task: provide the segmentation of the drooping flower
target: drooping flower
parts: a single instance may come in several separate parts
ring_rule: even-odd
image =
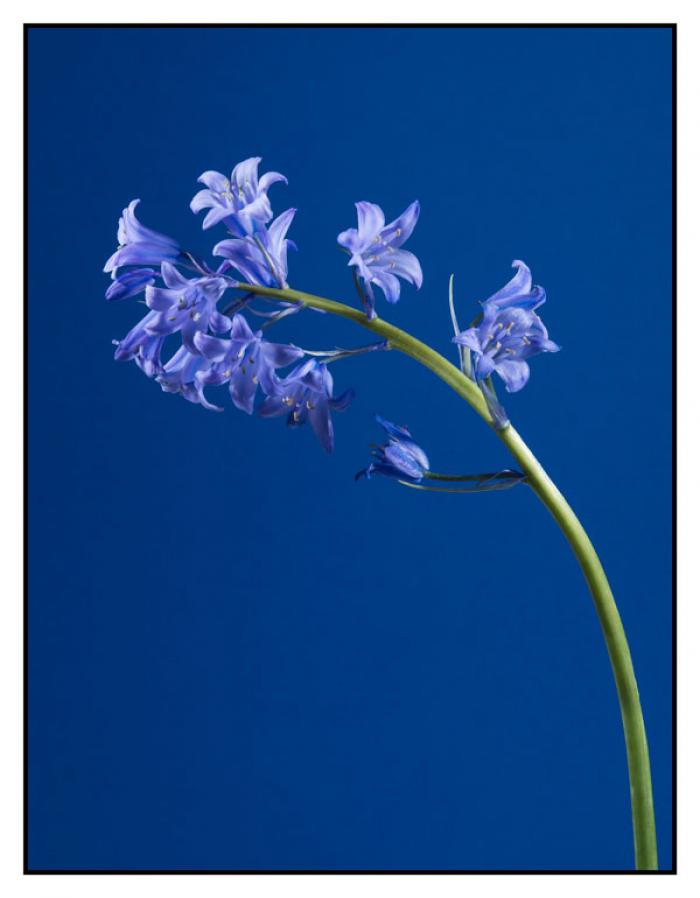
[[[267,194],[269,187],[274,183],[280,181],[287,183],[285,176],[276,172],[268,172],[258,179],[258,166],[261,161],[261,157],[252,157],[239,163],[234,167],[230,179],[217,171],[206,171],[197,180],[206,186],[196,194],[189,205],[194,214],[204,209],[209,209],[203,221],[203,228],[207,229],[222,221],[238,236],[251,235],[259,229],[260,225],[269,222],[273,214]]]
[[[411,203],[401,216],[385,226],[384,212],[378,205],[363,201],[355,204],[358,216],[358,227],[345,230],[337,238],[339,244],[351,254],[348,265],[354,268],[357,276],[362,282],[363,306],[369,318],[376,317],[373,285],[379,286],[389,303],[396,303],[400,297],[399,276],[420,289],[423,277],[419,261],[413,253],[399,249],[412,233],[421,210],[418,201]]]
[[[556,352],[561,348],[549,338],[545,325],[533,310],[522,307],[502,307],[487,302],[484,306],[483,320],[476,326],[463,331],[453,338],[454,342],[466,347],[472,352],[475,360],[474,374],[477,381],[484,381],[495,372],[502,378],[508,392],[516,392],[522,389],[529,379],[528,358],[543,352]]]
[[[515,276],[502,288],[482,303],[484,307],[488,306],[496,309],[509,308],[520,308],[534,310],[546,302],[546,294],[544,288],[538,285],[533,286],[531,273],[529,268],[522,260],[513,260],[512,267],[517,269]]]
[[[112,341],[116,347],[114,358],[118,361],[126,361],[133,360],[150,379],[162,371],[161,354],[165,337],[149,332],[149,326],[154,323],[158,313],[151,311],[129,331],[122,341]]]
[[[345,410],[354,397],[354,391],[350,388],[338,397],[333,397],[333,379],[326,365],[313,359],[309,359],[301,364],[286,377],[276,381],[267,399],[259,406],[258,413],[263,417],[275,417],[287,414],[287,422],[289,426],[299,426],[308,421],[326,452],[332,452],[334,444],[334,435],[331,412]]]
[[[192,353],[199,352],[193,342],[196,334],[210,329],[216,333],[226,332],[230,329],[231,320],[216,309],[217,303],[229,285],[224,277],[210,276],[187,279],[170,263],[164,262],[161,267],[161,276],[167,287],[147,286],[146,291],[146,305],[157,315],[149,320],[147,333],[163,336],[178,332],[182,335],[183,344]]]
[[[112,301],[119,300],[132,297],[142,292],[148,286],[154,284],[158,273],[153,268],[140,268],[128,270],[114,279],[105,293],[105,299]]]
[[[296,250],[296,244],[285,237],[297,210],[292,208],[282,213],[267,227],[261,225],[254,238],[250,236],[224,240],[215,245],[212,255],[224,257],[242,276],[248,283],[266,286],[286,288],[288,271],[287,253],[290,246]]]
[[[194,341],[198,350],[211,364],[196,375],[200,386],[228,384],[231,398],[235,406],[249,414],[253,412],[255,399],[259,386],[267,395],[274,391],[276,382],[275,369],[284,367],[301,358],[304,353],[297,346],[271,343],[263,340],[261,331],[253,332],[243,315],[238,314],[233,317],[230,339],[221,339],[201,333],[196,335]]]
[[[374,474],[378,474],[415,483],[420,483],[430,466],[427,455],[419,445],[413,440],[409,431],[406,427],[397,425],[375,414],[376,421],[385,429],[389,437],[388,442],[378,447],[373,447],[372,455],[374,459],[367,468],[359,472],[354,479],[369,478]]]
[[[172,357],[162,368],[156,379],[165,393],[177,393],[190,402],[198,404],[209,410],[221,412],[223,409],[209,402],[204,395],[202,385],[197,376],[207,370],[211,363],[204,356],[190,352],[185,346],[181,346]]]
[[[137,220],[135,210],[141,200],[135,199],[124,209],[118,225],[118,248],[105,264],[104,271],[112,274],[113,279],[117,276],[118,269],[125,266],[158,266],[164,261],[176,262],[182,258],[182,252],[180,246],[174,239],[146,227]]]

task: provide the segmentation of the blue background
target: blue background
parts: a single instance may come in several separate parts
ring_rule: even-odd
[[[356,299],[335,236],[355,222],[353,201],[372,199],[393,217],[419,197],[423,214],[409,245],[424,264],[424,289],[405,287],[398,307],[379,306],[388,318],[451,355],[446,281],[453,270],[462,321],[511,276],[510,260],[524,258],[549,294],[544,318],[563,352],[534,359],[529,387],[506,401],[511,417],[588,527],[612,581],[633,650],[650,740],[662,867],[671,865],[671,464],[671,29],[69,29],[29,31],[29,427],[30,622],[29,861],[31,869],[624,869],[633,863],[623,738],[613,683],[595,613],[574,559],[548,513],[528,490],[471,496],[421,494],[388,481],[352,482],[379,433],[372,412],[409,424],[437,470],[475,472],[509,465],[509,456],[487,427],[429,372],[394,352],[334,365],[337,388],[356,387],[357,401],[336,423],[337,451],[327,458],[310,433],[227,409],[220,416],[163,393],[131,364],[114,364],[110,339],[122,337],[142,313],[135,300],[107,305],[102,264],[114,248],[117,216],[130,199],[141,196],[141,220],[203,254],[225,230],[206,233],[188,208],[198,174],[257,154],[291,180],[270,190],[275,210],[297,206],[290,283],[354,303]],[[279,336],[312,347],[360,344],[367,336],[348,323],[311,313],[279,325]]]

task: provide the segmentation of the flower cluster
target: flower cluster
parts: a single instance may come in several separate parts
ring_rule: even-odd
[[[530,375],[528,359],[541,352],[556,352],[561,348],[550,340],[545,326],[535,311],[547,300],[544,288],[533,284],[530,270],[524,262],[515,259],[513,266],[518,271],[509,283],[482,303],[481,321],[455,336],[452,341],[471,351],[474,376],[482,388],[497,426],[502,427],[508,423],[505,413],[497,400],[490,378],[494,372],[502,379],[508,392],[517,392],[525,386]]]
[[[208,170],[198,180],[206,186],[191,201],[192,212],[208,210],[203,222],[204,230],[222,222],[231,236],[215,244],[212,254],[224,260],[216,269],[182,249],[178,241],[144,226],[135,216],[139,200],[133,200],[123,212],[118,225],[118,248],[103,268],[113,277],[105,297],[112,302],[143,294],[148,313],[116,345],[115,360],[133,362],[166,392],[174,393],[209,410],[222,411],[205,394],[206,387],[227,385],[234,406],[252,415],[259,392],[265,397],[257,410],[264,418],[288,412],[288,421],[293,427],[308,420],[327,452],[334,448],[331,412],[347,407],[352,398],[352,390],[337,398],[333,396],[333,381],[323,358],[306,361],[284,376],[279,371],[301,360],[306,353],[296,345],[270,342],[263,338],[263,329],[283,314],[284,302],[271,313],[255,312],[249,295],[224,312],[218,306],[227,292],[242,286],[232,273],[248,284],[287,288],[287,250],[295,245],[286,237],[296,211],[288,208],[275,219],[267,193],[271,185],[287,178],[275,172],[258,176],[259,158],[255,157],[236,164],[230,177]],[[254,332],[242,310],[273,318]],[[170,339],[179,338],[180,344],[167,354]]]
[[[273,184],[288,180],[276,171],[259,176],[260,157],[252,157],[237,164],[229,176],[209,170],[198,179],[203,186],[189,203],[193,213],[206,212],[201,225],[204,230],[223,224],[229,236],[213,245],[212,256],[223,261],[208,263],[183,248],[178,241],[143,225],[136,216],[138,198],[124,209],[118,225],[118,247],[103,268],[112,278],[105,297],[112,302],[143,295],[147,314],[116,344],[115,359],[133,362],[165,392],[174,393],[209,410],[222,411],[207,395],[208,388],[226,386],[236,408],[265,418],[283,416],[293,428],[308,422],[326,452],[334,446],[332,412],[346,409],[355,394],[350,389],[335,397],[329,363],[391,346],[387,340],[354,349],[306,350],[293,344],[267,341],[265,331],[282,319],[306,305],[288,290],[288,249],[297,247],[287,236],[297,211],[290,207],[275,218],[268,193]],[[464,371],[480,385],[498,428],[509,423],[495,395],[491,374],[499,374],[509,392],[521,390],[529,378],[528,359],[537,353],[557,351],[536,311],[545,301],[545,290],[532,284],[531,272],[523,262],[515,261],[516,274],[507,285],[483,302],[481,314],[467,330],[458,330],[450,293],[450,303]],[[364,310],[370,322],[376,317],[374,287],[379,287],[390,304],[400,299],[401,278],[420,289],[424,275],[416,255],[402,248],[415,229],[421,208],[417,200],[388,225],[383,211],[376,203],[356,202],[358,226],[339,233],[337,241],[350,258],[348,263]],[[388,442],[374,450],[372,463],[361,474],[367,478],[379,473],[416,485],[425,477],[441,479],[429,470],[428,458],[406,429],[378,417],[388,436]],[[246,314],[267,319],[258,330],[252,328]],[[272,305],[267,311],[254,307],[256,296]],[[240,291],[237,297],[224,301],[229,291]]]

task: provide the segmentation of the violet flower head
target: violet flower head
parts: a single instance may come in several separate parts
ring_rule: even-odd
[[[206,171],[197,179],[206,186],[196,194],[189,205],[194,214],[208,208],[202,225],[203,229],[207,229],[223,221],[233,234],[241,237],[255,233],[260,227],[270,221],[273,215],[267,192],[271,185],[279,181],[288,182],[284,175],[276,172],[268,172],[258,179],[258,168],[261,161],[261,157],[252,157],[237,164],[232,171],[230,179],[217,171]]]
[[[274,369],[286,366],[303,357],[303,351],[295,346],[268,342],[263,340],[261,331],[253,332],[243,316],[237,313],[233,318],[230,339],[221,339],[201,333],[197,334],[194,341],[198,350],[210,363],[195,376],[199,386],[228,384],[233,405],[249,414],[253,412],[258,386],[268,395],[273,392],[278,381]]]
[[[401,287],[399,277],[411,283],[417,288],[421,287],[423,278],[421,266],[415,254],[399,248],[413,233],[420,211],[419,201],[414,202],[396,219],[386,226],[384,213],[378,205],[363,201],[355,204],[358,216],[358,227],[346,230],[337,237],[338,242],[351,256],[348,266],[353,267],[356,277],[361,284],[363,306],[369,318],[376,317],[373,285],[379,286],[390,303],[398,303]]]
[[[198,333],[209,330],[218,333],[229,331],[231,320],[216,310],[217,303],[229,285],[225,277],[207,276],[190,279],[186,278],[171,264],[164,262],[161,267],[161,275],[166,287],[147,286],[146,291],[146,305],[157,315],[149,321],[148,333],[161,336],[166,336],[177,332],[181,333],[183,343],[190,352],[198,353],[193,337]]]
[[[287,288],[288,263],[287,254],[289,246],[296,249],[295,243],[285,237],[296,213],[296,209],[289,209],[282,213],[267,227],[261,225],[254,237],[237,238],[224,240],[214,246],[213,255],[222,257],[228,260],[229,266],[235,268],[248,283],[264,286]]]
[[[484,381],[495,372],[502,378],[509,393],[517,392],[525,386],[529,378],[528,359],[539,353],[559,351],[560,347],[549,339],[545,325],[533,310],[522,307],[500,306],[486,302],[484,306],[483,319],[479,324],[460,333],[452,341],[468,348],[474,355],[474,374],[477,381]]]
[[[161,355],[165,337],[150,332],[149,328],[154,322],[158,313],[151,311],[134,326],[121,341],[112,341],[116,347],[114,357],[116,361],[135,361],[139,368],[151,379],[162,371]]]
[[[376,420],[386,431],[389,437],[388,442],[378,447],[373,447],[372,455],[374,459],[367,468],[361,471],[356,475],[355,479],[370,478],[374,473],[414,483],[420,483],[430,466],[428,458],[423,449],[413,440],[409,431],[406,427],[397,425],[378,415],[375,415]]]
[[[288,426],[300,426],[308,421],[326,452],[332,452],[334,445],[334,434],[331,412],[346,410],[354,397],[354,391],[349,389],[338,397],[333,397],[333,379],[326,365],[313,359],[308,359],[292,371],[287,377],[276,382],[270,395],[259,407],[258,412],[262,417],[275,417],[287,414]]]
[[[136,217],[135,211],[140,199],[134,199],[124,211],[119,221],[117,237],[119,246],[106,263],[103,270],[112,274],[113,279],[117,278],[118,269],[125,266],[160,266],[163,261],[175,262],[183,259],[180,245],[173,239],[150,229],[141,224]],[[124,290],[113,292],[109,299],[125,298],[140,291],[130,290],[134,285],[133,273],[118,276]]]
[[[222,408],[214,405],[205,398],[202,385],[198,376],[210,366],[210,362],[201,355],[190,352],[185,346],[181,346],[172,357],[162,368],[156,379],[165,393],[177,393],[190,402],[201,405],[208,410],[222,412]]]

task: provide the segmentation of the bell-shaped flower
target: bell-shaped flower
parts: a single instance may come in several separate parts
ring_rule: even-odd
[[[413,232],[420,212],[419,201],[414,202],[396,219],[386,226],[384,213],[378,205],[363,201],[355,204],[358,216],[358,227],[346,230],[337,237],[338,242],[351,256],[348,266],[353,267],[362,291],[363,305],[368,317],[372,318],[376,316],[373,285],[379,286],[389,303],[396,303],[400,297],[400,277],[411,283],[417,288],[421,287],[423,278],[421,266],[415,254],[400,248]]]
[[[288,271],[287,251],[290,246],[296,250],[296,245],[285,236],[293,220],[296,210],[292,208],[282,213],[267,227],[261,226],[254,237],[247,237],[223,240],[214,246],[213,255],[223,257],[229,261],[231,267],[236,268],[246,282],[265,286],[286,288]]]
[[[546,294],[544,288],[538,285],[533,286],[531,273],[529,268],[522,260],[513,260],[512,267],[517,269],[515,276],[502,288],[483,302],[482,306],[498,309],[507,308],[519,308],[535,310],[546,301]]]
[[[356,479],[364,477],[370,478],[373,474],[377,474],[415,483],[419,483],[429,469],[430,465],[427,455],[421,447],[416,444],[407,428],[393,423],[376,414],[375,419],[385,430],[389,437],[388,442],[378,447],[373,447],[372,455],[374,459],[367,468],[357,474]]]
[[[268,397],[258,408],[258,413],[263,417],[272,417],[287,415],[288,426],[299,426],[308,421],[326,452],[332,452],[334,444],[334,434],[331,412],[345,410],[354,398],[354,391],[349,389],[338,397],[333,397],[333,379],[326,365],[313,359],[309,359],[301,364],[286,377],[274,383]]]
[[[135,211],[140,199],[135,199],[124,209],[118,225],[118,248],[105,264],[104,271],[111,273],[114,279],[119,268],[132,265],[141,266],[159,265],[164,261],[176,262],[182,258],[182,252],[178,243],[173,239],[150,229],[141,224],[136,217]]]
[[[269,187],[274,183],[280,181],[287,183],[285,176],[276,172],[268,172],[258,179],[258,167],[261,161],[261,157],[253,157],[236,164],[229,178],[217,171],[206,171],[197,180],[206,186],[196,194],[189,205],[194,214],[205,209],[209,209],[203,221],[203,228],[207,229],[223,221],[233,233],[239,236],[251,235],[272,218],[272,210],[267,194]]]
[[[153,334],[149,331],[149,327],[157,317],[157,312],[149,312],[141,321],[130,330],[122,341],[112,341],[116,347],[114,358],[118,361],[126,361],[133,360],[149,378],[157,375],[162,371],[161,354],[165,337]]]
[[[223,339],[200,333],[196,335],[194,341],[198,350],[210,363],[208,367],[197,374],[197,380],[200,386],[229,384],[229,390],[232,401],[237,408],[251,414],[259,386],[267,395],[274,390],[276,381],[275,369],[287,366],[303,356],[303,351],[296,346],[272,343],[263,340],[261,331],[253,332],[243,315],[238,314],[233,317],[230,339]]]
[[[185,346],[181,346],[168,362],[164,366],[156,378],[164,392],[179,394],[189,402],[200,404],[206,409],[221,412],[223,409],[209,402],[204,395],[203,388],[198,376],[209,368],[210,362],[205,357],[190,352]]]
[[[474,374],[477,381],[484,381],[495,372],[505,382],[507,392],[516,392],[522,389],[529,379],[528,358],[543,352],[556,352],[561,348],[549,338],[545,325],[533,310],[521,307],[509,307],[499,308],[497,304],[485,303],[483,320],[476,326],[463,331],[453,338],[453,342],[472,350],[474,361]]]
[[[210,330],[217,333],[227,332],[230,328],[231,320],[216,309],[217,303],[229,285],[225,278],[216,276],[187,279],[171,264],[164,262],[161,267],[161,276],[167,287],[147,286],[146,291],[146,305],[157,315],[149,320],[148,333],[163,337],[180,331],[184,346],[195,355],[198,351],[193,341],[196,334]]]

